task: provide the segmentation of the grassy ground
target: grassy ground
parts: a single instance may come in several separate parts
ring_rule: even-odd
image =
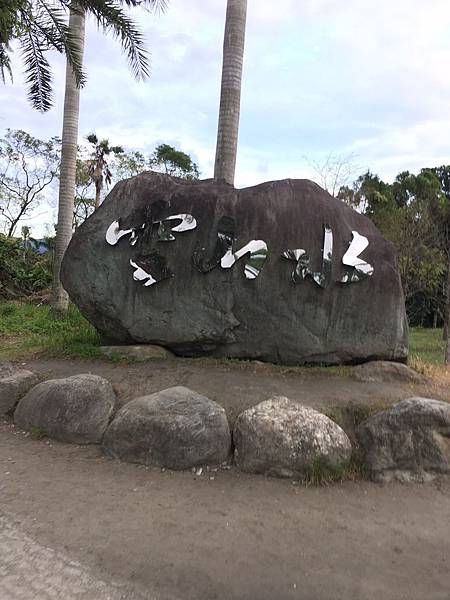
[[[425,363],[436,364],[442,364],[444,357],[444,342],[442,339],[442,329],[435,329],[413,328],[410,332],[410,356],[412,361],[417,359]]]
[[[10,303],[0,303],[0,360],[18,360],[30,357],[37,354],[44,353],[49,356],[84,357],[93,357],[101,355],[99,350],[100,340],[94,328],[85,320],[74,306],[70,306],[68,313],[63,319],[55,320],[52,316],[48,306],[37,306],[29,304]]]
[[[83,357],[88,358],[102,355],[99,350],[100,340],[93,327],[85,320],[74,306],[70,306],[69,312],[64,319],[56,320],[52,317],[48,306],[39,306],[7,302],[0,302],[0,360],[19,360],[23,358],[29,358],[33,355],[43,353],[49,356]],[[442,329],[429,329],[413,328],[410,332],[410,362],[414,366],[443,364],[444,344],[442,340]]]

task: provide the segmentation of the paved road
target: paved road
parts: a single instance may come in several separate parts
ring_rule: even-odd
[[[68,558],[62,553],[56,551],[37,542],[23,532],[11,519],[4,515],[0,515],[0,600],[144,600],[145,596],[138,594],[127,586],[100,580],[92,574],[89,568]]]

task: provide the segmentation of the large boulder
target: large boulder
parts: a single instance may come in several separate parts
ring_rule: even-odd
[[[4,362],[0,364],[0,416],[8,413],[13,410],[20,398],[26,394],[30,388],[37,384],[39,380],[38,376],[34,373],[28,370],[18,368],[9,363]]]
[[[403,360],[407,357],[407,331],[403,295],[393,246],[383,238],[371,221],[308,180],[283,180],[238,190],[222,181],[211,180],[191,182],[155,173],[145,173],[116,185],[100,207],[75,233],[64,258],[61,275],[64,286],[83,314],[97,329],[106,343],[161,345],[182,356],[208,355],[257,359],[288,364],[360,362],[370,359]]]
[[[220,464],[229,457],[231,445],[231,434],[224,409],[213,401],[187,388],[178,386],[130,401],[119,411],[106,432],[102,446],[107,455],[130,462],[179,470],[186,469],[201,465]]]
[[[351,456],[352,448],[350,440],[342,429],[324,414],[294,402],[284,397],[275,397],[248,409],[239,415],[236,421],[233,434],[236,464],[243,471],[282,477],[298,477],[303,478],[318,469],[329,470],[338,470],[347,464]]]
[[[394,406],[369,418],[357,430],[357,436],[364,451],[367,467],[373,479],[377,481],[389,481],[395,479],[403,481],[422,481],[431,477],[436,473],[450,473],[450,403],[415,397],[400,402]]]
[[[116,406],[116,396],[110,383],[105,379],[99,376],[88,374],[81,374],[62,379],[50,380],[40,383],[28,392],[19,402],[14,415],[15,424],[24,429],[29,430],[36,428],[43,431],[50,437],[60,441],[84,444],[101,442],[104,433],[114,413]]]

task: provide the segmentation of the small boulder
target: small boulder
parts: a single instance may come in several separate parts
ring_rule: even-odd
[[[116,396],[110,383],[104,378],[89,374],[81,374],[62,379],[49,380],[39,384],[29,391],[19,403],[14,414],[14,420],[16,425],[24,429],[39,428],[49,436],[59,441],[84,444],[93,443],[100,443],[115,410],[116,402]]]
[[[387,361],[372,361],[353,367],[353,374],[354,378],[362,382],[402,382],[420,384],[426,383],[427,379],[422,375],[406,365],[402,363]]]
[[[173,387],[156,393],[133,400],[121,408],[107,430],[103,442],[103,450],[110,456],[131,462],[179,470],[207,464],[219,464],[229,457],[231,446],[231,434],[224,409],[213,401],[185,387]]]
[[[103,346],[100,349],[102,353],[109,358],[120,358],[137,362],[144,362],[149,360],[162,359],[168,359],[173,357],[173,354],[162,346],[144,344],[142,345]]]
[[[357,436],[365,454],[366,464],[373,480],[387,482],[395,479],[406,482],[415,481],[422,481],[432,478],[434,473],[450,473],[450,403],[418,397],[414,397],[400,402],[392,407],[367,419],[357,430]]]
[[[39,379],[36,374],[28,370],[20,369],[9,363],[0,363],[0,415],[4,415],[13,410],[20,398],[28,392],[28,390],[38,383]]]
[[[243,471],[283,477],[298,477],[303,478],[316,467],[321,467],[335,469],[345,465],[349,461],[352,450],[351,442],[343,430],[325,415],[314,410],[291,401],[284,397],[274,397],[246,410],[238,416],[234,427],[235,458],[237,466]]]

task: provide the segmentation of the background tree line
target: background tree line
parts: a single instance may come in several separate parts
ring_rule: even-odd
[[[46,140],[39,139],[22,130],[8,130],[0,141],[0,297],[13,298],[45,293],[51,284],[56,224],[50,224],[50,235],[46,236],[41,244],[33,237],[27,220],[42,206],[44,216],[48,212],[48,206],[57,204],[61,157],[61,140],[56,137]],[[100,139],[93,133],[86,137],[86,144],[78,147],[76,166],[76,183],[72,227],[73,231],[80,226],[99,205],[111,186],[121,180],[150,169],[186,179],[198,179],[199,173],[197,165],[189,155],[167,144],[159,144],[152,153],[147,155],[135,150],[127,150],[120,146],[114,146],[106,139]]]
[[[14,237],[20,232],[20,225],[25,224],[41,203],[45,202],[56,205],[57,186],[60,174],[61,150],[61,140],[56,137],[46,140],[39,139],[22,130],[8,130],[0,141],[0,232],[9,237]],[[86,137],[87,144],[78,147],[76,170],[76,186],[73,219],[73,228],[79,226],[100,204],[108,190],[114,183],[147,170],[153,170],[188,179],[199,179],[199,168],[189,155],[167,144],[159,144],[152,153],[147,155],[135,150],[126,150],[121,146],[114,146],[106,139],[100,139],[93,133]]]
[[[384,236],[393,243],[396,249],[409,322],[415,326],[441,326],[447,322],[450,278],[449,273],[450,247],[450,165],[431,168],[423,168],[418,175],[407,171],[399,173],[393,183],[386,183],[378,176],[369,171],[357,178],[352,186],[341,186],[337,196],[360,212],[368,216],[376,225]]]

